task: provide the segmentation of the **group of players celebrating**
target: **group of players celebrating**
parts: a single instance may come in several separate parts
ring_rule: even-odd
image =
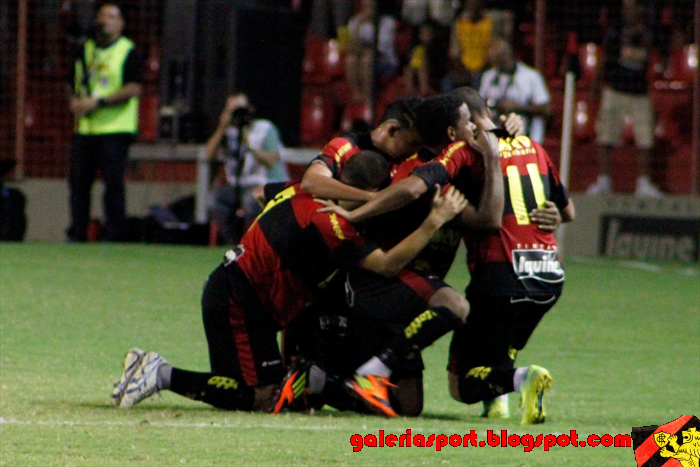
[[[450,393],[455,400],[468,404],[483,402],[485,417],[509,418],[508,393],[521,393],[522,423],[543,423],[546,416],[542,397],[553,381],[548,371],[540,366],[515,367],[515,359],[546,312],[555,304],[562,292],[564,273],[553,232],[560,223],[574,220],[574,207],[543,147],[521,135],[522,120],[513,114],[504,120],[505,129],[497,128],[484,101],[472,88],[459,88],[452,93],[426,98],[403,97],[390,104],[377,127],[368,133],[351,134],[331,140],[309,166],[301,181],[267,185],[256,191],[264,211],[208,278],[202,296],[203,319],[212,370],[204,374],[171,366],[156,352],[132,348],[126,354],[122,375],[112,391],[113,404],[127,409],[162,389],[224,409],[273,412],[319,408],[323,405],[385,416],[418,416],[423,410],[422,349],[452,331],[448,368]],[[444,280],[463,239],[471,278],[465,295],[451,288]],[[282,353],[277,342],[277,332],[283,331]]]

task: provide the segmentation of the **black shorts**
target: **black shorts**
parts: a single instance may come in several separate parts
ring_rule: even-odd
[[[278,327],[269,313],[262,307],[253,287],[235,262],[225,267],[221,265],[212,272],[205,284],[202,296],[202,310],[204,327],[207,339],[212,373],[219,375],[242,379],[251,387],[279,383],[284,373],[277,338]]]
[[[408,270],[403,270],[395,277],[386,277],[370,271],[358,268],[349,272],[347,282],[348,300],[356,315],[361,318],[369,318],[388,323],[395,323],[399,325],[408,325],[416,316],[425,311],[429,300],[436,291],[449,285],[436,276],[430,276]]]
[[[510,297],[488,297],[471,294],[467,297],[470,303],[470,313],[465,324],[454,331],[450,347],[448,371],[455,374],[464,374],[470,369],[478,366],[497,367],[513,367],[515,352],[522,350],[546,312],[552,308],[561,294],[517,300]]]
[[[383,351],[397,333],[402,333],[407,325],[417,316],[426,310],[429,300],[436,291],[449,285],[437,277],[406,270],[401,271],[397,276],[389,278],[363,269],[358,269],[348,273],[347,286],[347,296],[350,304],[355,358],[361,363]],[[424,366],[420,353],[413,353],[403,357],[394,368],[392,378],[409,378],[421,376]]]

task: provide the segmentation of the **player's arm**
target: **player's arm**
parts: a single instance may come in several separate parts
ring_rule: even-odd
[[[312,162],[305,172],[301,182],[301,188],[315,197],[327,199],[365,202],[370,200],[374,195],[374,193],[356,188],[345,184],[333,178],[333,173],[322,161]]]
[[[227,99],[219,119],[219,123],[215,131],[206,142],[204,148],[207,159],[212,160],[221,153],[221,145],[227,129],[231,122],[232,118],[232,112],[241,107],[247,105],[247,101],[243,98],[239,96],[229,96]]]
[[[442,226],[456,216],[465,207],[467,202],[462,194],[453,187],[449,187],[444,195],[440,195],[440,189],[436,190],[431,211],[419,228],[412,233],[393,248],[386,252],[380,249],[375,250],[364,258],[359,264],[363,268],[388,277],[396,275],[400,271],[423,250],[430,240]]]
[[[563,224],[571,221],[575,220],[575,208],[573,200],[569,198],[569,201],[564,209],[561,209],[560,212]]]
[[[485,131],[479,131],[474,141],[470,141],[471,147],[484,156],[484,182],[478,207],[469,204],[462,212],[458,218],[458,225],[464,230],[496,230],[501,227],[504,205],[504,188],[498,148],[498,140],[493,133]]]
[[[409,177],[376,193],[373,198],[361,206],[351,211],[348,211],[334,204],[319,200],[318,201],[326,206],[319,212],[334,212],[346,218],[352,223],[356,223],[365,221],[371,218],[403,207],[415,200],[428,191],[428,187],[423,179],[415,175],[410,175]]]

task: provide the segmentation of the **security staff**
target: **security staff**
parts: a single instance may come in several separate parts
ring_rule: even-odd
[[[125,234],[125,194],[124,179],[127,163],[129,146],[137,132],[139,97],[141,92],[142,66],[132,41],[122,35],[124,19],[121,9],[113,3],[106,3],[97,10],[95,38],[86,41],[75,61],[73,92],[70,102],[70,111],[74,114],[76,125],[70,164],[69,184],[70,192],[71,224],[68,230],[68,241],[86,242],[90,210],[91,188],[95,178],[97,168],[101,169],[105,187],[103,200],[105,216],[105,239],[111,241],[123,241]]]

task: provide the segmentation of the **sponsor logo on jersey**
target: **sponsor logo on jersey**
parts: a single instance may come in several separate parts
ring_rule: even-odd
[[[543,282],[552,283],[564,282],[564,271],[558,259],[556,251],[537,250],[512,250],[513,268],[519,280],[531,279]]]

